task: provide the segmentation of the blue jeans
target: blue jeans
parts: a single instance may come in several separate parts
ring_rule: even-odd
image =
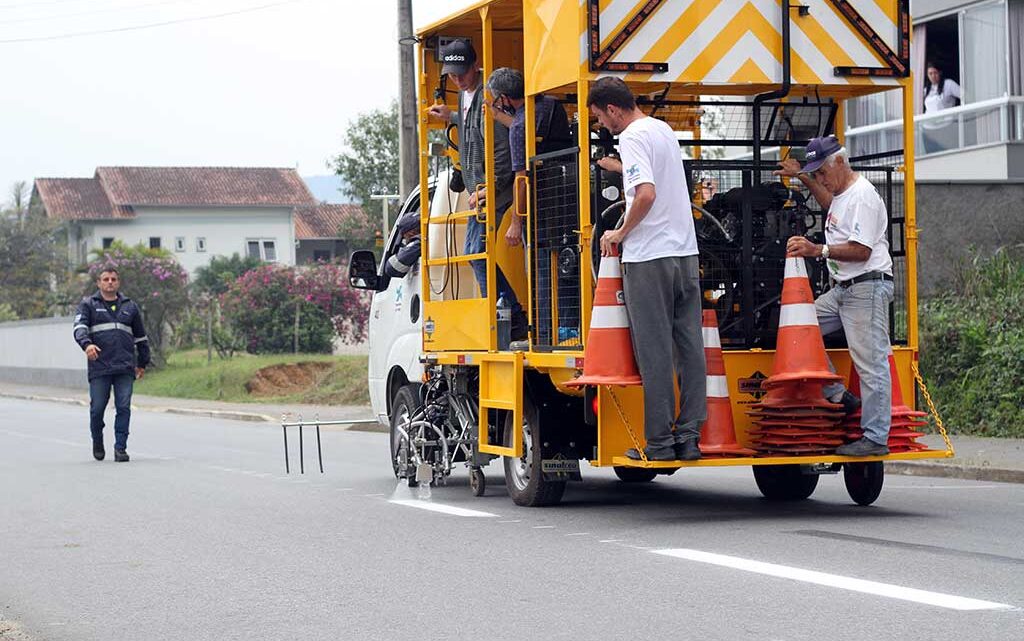
[[[486,253],[486,224],[478,221],[475,217],[470,217],[467,221],[464,254]],[[496,268],[497,288],[498,298],[504,297],[510,308],[514,310],[520,307],[515,294],[500,268]],[[470,264],[480,288],[482,298],[487,296],[487,269],[485,260],[472,260]],[[500,224],[503,216],[499,214],[495,223],[496,229]]]
[[[892,387],[888,357],[891,350],[889,334],[889,305],[893,301],[894,287],[891,281],[875,280],[854,284],[847,288],[835,286],[815,301],[818,323],[824,336],[842,328],[846,337],[850,354],[860,379],[862,402],[861,426],[865,437],[878,444],[886,445],[891,424],[891,397]],[[826,386],[823,391],[827,398],[835,398],[846,389],[840,381]]]
[[[110,397],[111,388],[113,388],[116,412],[114,425],[115,437],[115,449],[125,449],[129,433],[129,425],[131,413],[131,401],[135,377],[133,373],[98,376],[90,380],[90,429],[94,443],[102,443],[103,439],[104,419],[104,413]]]

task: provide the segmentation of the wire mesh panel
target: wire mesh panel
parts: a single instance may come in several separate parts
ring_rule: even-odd
[[[579,349],[582,345],[581,328],[581,293],[580,261],[582,255],[579,230],[578,172],[577,147],[531,158],[533,192],[532,267],[531,272],[533,291],[533,345],[535,350]]]

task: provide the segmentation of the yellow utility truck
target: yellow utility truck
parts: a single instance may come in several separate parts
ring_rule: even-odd
[[[768,499],[802,499],[811,495],[821,475],[842,472],[851,497],[862,505],[875,501],[882,487],[884,461],[950,457],[953,448],[927,449],[910,438],[887,455],[852,459],[823,451],[788,456],[758,449],[751,409],[766,394],[761,381],[772,374],[787,239],[795,234],[821,239],[825,215],[798,183],[771,175],[781,158],[801,158],[809,139],[833,133],[843,139],[845,100],[889,90],[901,94],[905,122],[912,122],[915,79],[910,76],[910,16],[907,0],[484,0],[417,33],[420,187],[405,204],[403,212],[420,211],[422,257],[405,278],[387,277],[383,265],[404,243],[397,231],[386,241],[381,264],[371,252],[354,253],[349,267],[351,284],[371,291],[369,386],[375,412],[391,429],[390,456],[395,474],[411,484],[443,482],[458,464],[468,466],[473,492],[485,492],[484,466],[501,457],[508,494],[520,506],[557,504],[568,482],[580,479],[580,461],[613,468],[623,481],[644,482],[686,467],[751,465],[755,482]],[[737,444],[755,454],[707,457],[695,462],[630,460],[624,452],[643,445],[643,386],[569,386],[582,373],[600,257],[598,240],[623,214],[621,177],[602,170],[596,159],[615,150],[616,138],[598,127],[587,108],[589,86],[607,74],[624,78],[646,113],[669,124],[677,134],[695,216],[705,308],[716,311]],[[494,140],[487,135],[483,205],[470,207],[468,193],[452,180],[460,166],[457,133],[427,113],[438,102],[457,109],[458,93],[442,74],[441,49],[457,38],[473,44],[484,80],[499,66],[520,69],[525,77],[527,165],[525,218],[523,247],[503,240],[518,207],[500,217],[488,204],[496,202]],[[911,415],[919,382],[913,132],[909,125],[889,150],[851,159],[851,166],[873,183],[887,206],[895,282],[890,327],[896,387]],[[557,99],[569,116],[572,140],[565,149],[539,154],[534,112],[540,94]],[[495,285],[500,268],[528,314],[529,339],[505,344]],[[466,224],[472,218],[486,225],[486,249],[473,254],[463,252]],[[850,359],[841,336],[824,338],[830,356],[842,377],[850,373]],[[826,269],[808,260],[809,277],[816,296],[830,287]],[[489,288],[481,297],[470,261],[484,261]],[[485,110],[483,132],[491,132],[493,111]]]

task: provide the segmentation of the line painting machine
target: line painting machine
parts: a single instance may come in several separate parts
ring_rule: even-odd
[[[804,499],[814,491],[820,475],[842,471],[851,499],[866,506],[882,491],[884,461],[951,457],[952,447],[918,372],[917,258],[912,127],[907,126],[892,150],[851,159],[852,166],[876,186],[888,209],[896,294],[891,310],[893,421],[889,455],[853,459],[835,455],[836,446],[859,437],[859,417],[848,417],[821,396],[822,384],[842,377],[855,394],[859,385],[842,336],[821,336],[816,320],[793,312],[829,288],[827,274],[817,262],[784,258],[786,239],[802,234],[822,243],[825,216],[797,181],[780,181],[771,174],[780,158],[801,158],[810,138],[834,133],[843,140],[844,100],[884,91],[901,93],[905,123],[912,122],[914,81],[909,72],[910,17],[908,0],[578,0],[486,0],[419,31],[420,165],[420,202],[431,202],[430,213],[422,216],[423,384],[392,421],[392,458],[396,474],[412,483],[443,481],[458,461],[467,464],[474,493],[484,493],[483,466],[501,456],[510,497],[520,506],[557,504],[568,481],[579,479],[579,461],[612,468],[624,482],[646,482],[684,467],[751,466],[758,488],[769,499]],[[643,386],[623,362],[631,362],[628,343],[600,336],[621,300],[621,284],[601,260],[597,239],[620,220],[624,209],[619,177],[602,170],[595,161],[615,148],[615,137],[597,130],[586,106],[590,84],[606,74],[623,77],[647,114],[665,121],[677,132],[692,201],[700,253],[710,417],[701,434],[701,461],[634,461],[623,455],[630,446],[643,450]],[[435,185],[458,163],[457,142],[438,150],[438,122],[427,119],[430,95],[454,107],[458,98],[440,76],[439,47],[453,38],[468,38],[477,50],[485,78],[500,65],[523,69],[526,83],[526,123],[534,123],[535,98],[542,94],[559,99],[571,118],[574,147],[537,155],[537,134],[527,126],[528,184],[525,248],[510,248],[502,240],[513,213],[507,213],[499,226],[494,211],[469,209],[466,196]],[[494,283],[499,266],[528,310],[530,339],[506,349],[499,337]],[[913,407],[917,382],[947,447],[936,451],[918,442],[927,415]],[[466,220],[474,216],[487,223],[487,254],[461,255]],[[487,260],[488,294],[480,297],[468,261]],[[487,203],[495,202],[493,141],[487,140]],[[826,349],[839,374],[827,370]]]

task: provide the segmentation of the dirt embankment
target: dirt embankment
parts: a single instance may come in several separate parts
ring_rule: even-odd
[[[301,393],[311,388],[334,366],[330,362],[301,362],[270,366],[257,370],[253,376],[245,385],[247,392],[253,396],[260,397],[271,397],[286,396]]]

